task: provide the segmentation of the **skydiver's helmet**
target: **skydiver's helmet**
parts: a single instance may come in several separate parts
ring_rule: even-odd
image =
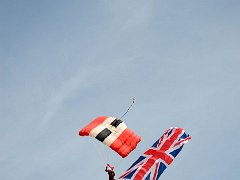
[[[114,170],[114,166],[112,166],[108,164],[107,165],[107,169],[113,171]]]

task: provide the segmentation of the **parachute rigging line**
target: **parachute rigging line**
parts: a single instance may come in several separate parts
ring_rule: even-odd
[[[126,112],[122,115],[120,119],[122,119],[129,111],[135,102],[135,98],[133,97],[131,105],[129,107]]]

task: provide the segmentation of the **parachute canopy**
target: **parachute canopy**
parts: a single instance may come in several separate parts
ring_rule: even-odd
[[[123,158],[127,156],[136,148],[137,144],[141,141],[141,137],[140,137],[127,127],[123,121],[119,119],[112,117],[104,116],[100,116],[95,119],[87,125],[84,128],[80,130],[79,135],[82,136],[90,136],[94,137],[106,145],[119,154]]]
[[[132,165],[123,175],[119,177],[119,179],[148,180],[158,180],[160,176],[167,167],[167,166],[171,164],[175,157],[176,157],[183,147],[184,143],[188,142],[191,138],[192,137],[187,134],[186,134],[182,128],[168,128],[161,138],[156,141],[146,152],[135,161]]]

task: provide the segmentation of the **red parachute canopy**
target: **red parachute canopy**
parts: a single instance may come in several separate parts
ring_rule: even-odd
[[[119,119],[112,117],[104,116],[100,116],[95,119],[87,125],[84,128],[80,130],[79,135],[82,136],[90,136],[94,137],[106,145],[119,154],[123,158],[127,156],[136,148],[137,144],[141,141],[141,137],[140,137],[127,127],[123,121]]]

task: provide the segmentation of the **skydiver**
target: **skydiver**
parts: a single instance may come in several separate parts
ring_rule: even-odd
[[[109,180],[115,180],[114,177],[115,176],[114,167],[109,165],[110,164],[107,164],[105,170],[108,174],[109,176]]]

